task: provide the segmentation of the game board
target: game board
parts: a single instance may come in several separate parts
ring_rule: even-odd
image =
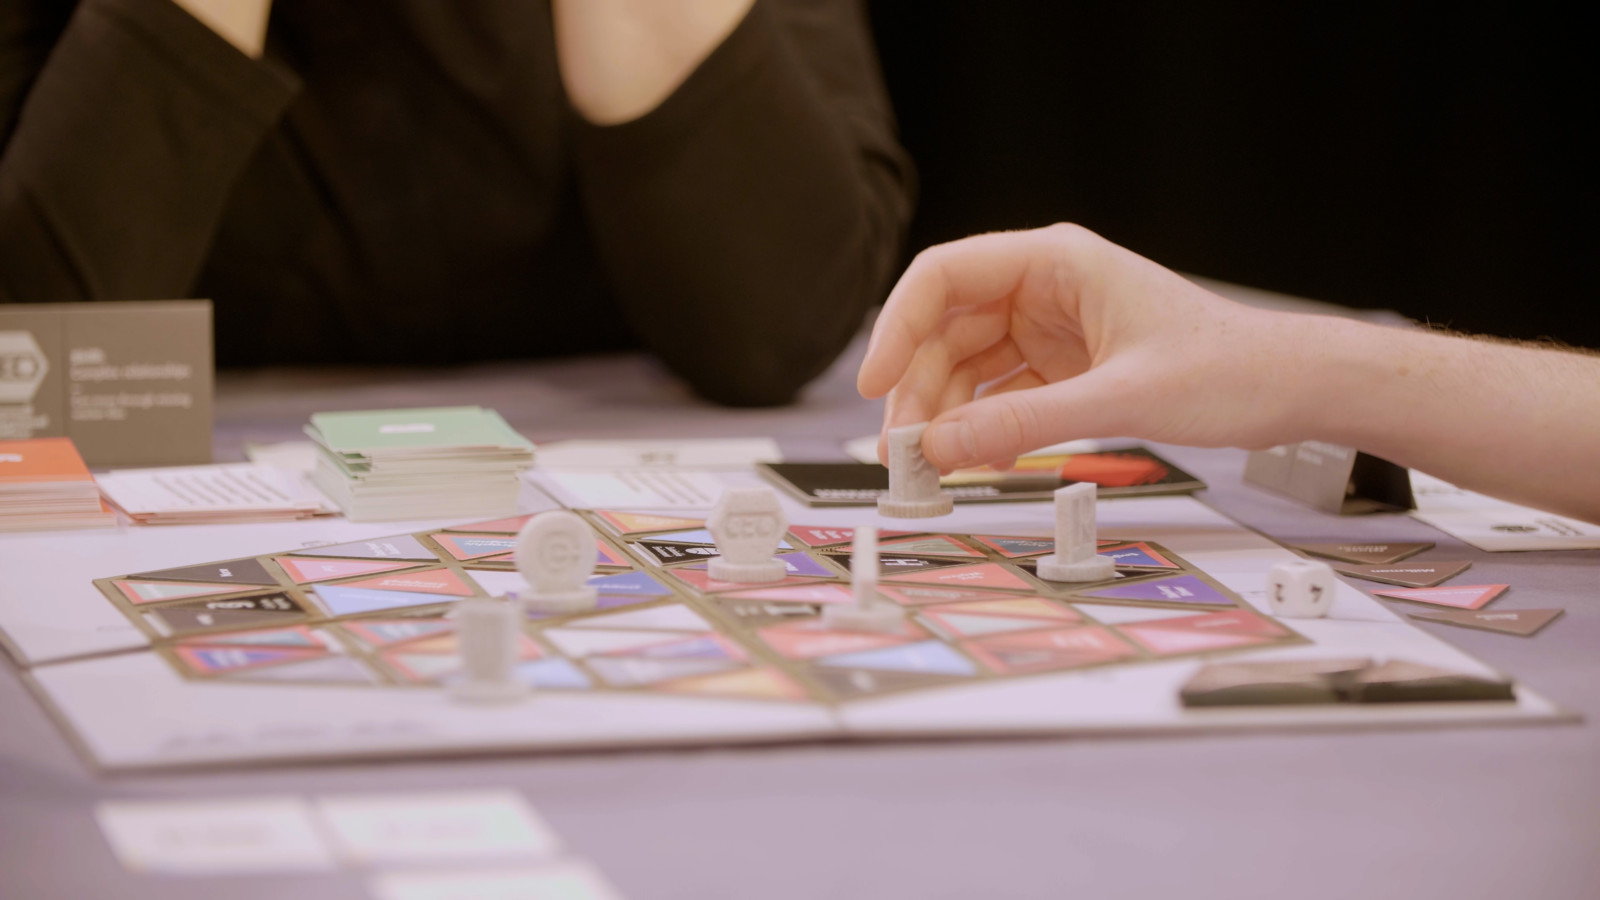
[[[1101,551],[1121,557],[1117,581],[1065,590],[1035,581],[1028,562],[1050,548],[1051,505],[1015,503],[959,508],[929,532],[914,532],[863,509],[808,509],[785,499],[791,576],[776,586],[731,586],[707,582],[703,560],[714,551],[699,525],[703,513],[592,512],[602,608],[576,615],[528,618],[520,676],[537,687],[525,701],[503,705],[461,704],[445,689],[457,671],[448,608],[464,592],[493,596],[522,586],[507,553],[521,517],[493,523],[412,523],[390,528],[339,521],[222,527],[128,528],[119,533],[21,536],[0,541],[0,626],[28,684],[94,766],[107,770],[454,753],[744,744],[775,741],[1037,734],[1107,734],[1564,721],[1572,717],[1521,684],[1514,701],[1184,709],[1178,691],[1208,658],[1284,660],[1353,656],[1399,659],[1492,677],[1492,670],[1341,582],[1329,619],[1280,621],[1264,614],[1266,569],[1294,555],[1189,497],[1148,497],[1099,504]],[[847,596],[849,529],[868,522],[886,530],[881,588],[910,612],[902,635],[840,633],[819,627],[818,608]]]
[[[1054,549],[1050,538],[886,530],[881,544],[881,592],[910,612],[898,635],[829,630],[820,620],[823,605],[854,602],[848,585],[850,528],[794,524],[779,549],[789,575],[777,583],[756,585],[715,582],[705,569],[716,548],[701,519],[612,511],[584,512],[596,530],[598,609],[577,614],[530,616],[519,674],[536,688],[563,691],[626,690],[834,704],[885,693],[1305,642],[1285,625],[1255,612],[1237,595],[1157,542],[1103,540],[1098,553],[1118,561],[1115,580],[1068,586],[1036,579],[1032,561]],[[96,585],[153,639],[156,650],[186,678],[410,687],[448,683],[459,670],[449,606],[464,595],[497,596],[527,588],[512,568],[512,537],[530,515],[437,530],[101,579]],[[1131,622],[1102,622],[1095,613],[1127,607],[1172,611]]]

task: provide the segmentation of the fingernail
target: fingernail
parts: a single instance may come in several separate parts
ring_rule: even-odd
[[[925,436],[925,443],[938,462],[945,466],[956,467],[968,465],[976,461],[977,453],[976,435],[971,425],[963,420],[935,425],[929,429]]]

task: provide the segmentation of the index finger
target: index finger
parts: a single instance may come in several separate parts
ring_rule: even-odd
[[[1021,232],[1003,232],[980,235],[933,247],[918,254],[891,292],[874,327],[867,353],[858,375],[858,391],[869,399],[887,394],[904,375],[918,347],[934,333],[948,310],[989,303],[1012,295],[1051,258],[1042,230]]]

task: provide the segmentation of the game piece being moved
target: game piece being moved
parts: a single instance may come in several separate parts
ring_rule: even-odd
[[[596,535],[580,515],[566,510],[554,510],[537,515],[524,524],[516,539],[515,556],[517,569],[531,589],[522,599],[528,609],[537,612],[573,612],[596,608],[598,591],[586,583],[596,564]]]
[[[520,628],[523,616],[521,603],[514,594],[504,599],[470,597],[459,602],[451,613],[456,625],[458,652],[461,658],[463,679],[454,686],[453,695],[463,701],[483,703],[509,702],[526,695],[528,686],[516,677],[515,669],[519,661]]]
[[[851,557],[851,577],[854,600],[852,604],[832,604],[823,609],[823,619],[826,627],[843,630],[893,633],[900,630],[905,616],[903,608],[881,596],[877,590],[879,559],[876,529],[869,527],[855,528]]]
[[[774,490],[762,487],[728,488],[723,492],[706,523],[716,542],[718,556],[708,561],[708,575],[715,580],[739,583],[765,583],[782,580],[787,574],[786,564],[774,557],[788,523]]]
[[[1058,489],[1054,494],[1055,514],[1055,553],[1039,558],[1037,566],[1037,575],[1046,581],[1075,583],[1105,581],[1115,577],[1115,561],[1097,554],[1096,504],[1097,488],[1093,483],[1081,482]]]
[[[1324,618],[1331,608],[1335,591],[1334,571],[1327,564],[1307,559],[1297,559],[1275,564],[1268,571],[1268,601],[1273,614],[1280,617],[1303,618]]]
[[[887,435],[889,494],[878,499],[878,510],[881,515],[894,518],[924,518],[948,515],[953,511],[953,497],[940,488],[939,473],[925,458],[919,443],[929,423],[924,422],[888,429]]]

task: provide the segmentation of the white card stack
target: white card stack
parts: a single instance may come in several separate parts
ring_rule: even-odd
[[[98,476],[99,486],[108,499],[138,524],[211,524],[295,520],[339,511],[309,484],[301,473],[258,464],[241,464],[118,470]]]
[[[0,531],[40,530],[113,526],[117,523],[115,513],[102,502],[96,483],[69,438],[41,438],[15,441],[0,441]]]
[[[421,518],[496,517],[514,515],[521,486],[520,473],[533,463],[533,445],[512,430],[496,411],[475,407],[382,410],[315,414],[305,431],[322,449],[312,480],[354,520],[370,521]]]

